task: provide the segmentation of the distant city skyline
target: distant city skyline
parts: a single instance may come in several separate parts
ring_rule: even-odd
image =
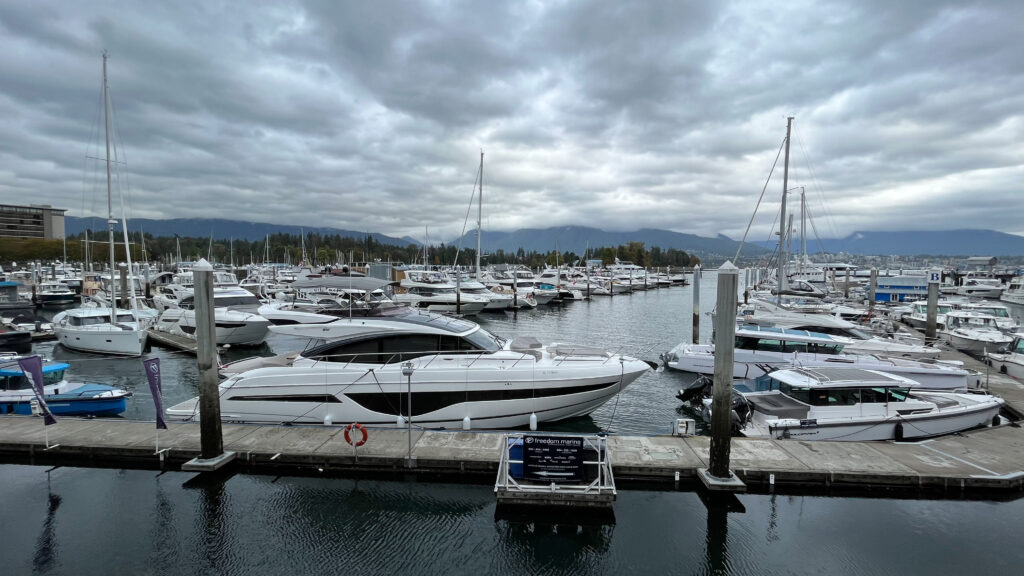
[[[805,190],[818,237],[839,239],[857,231],[988,229],[1024,235],[1024,61],[1019,57],[1018,22],[1024,21],[1024,4],[1017,2],[720,2],[538,2],[528,3],[287,1],[258,6],[248,2],[151,4],[45,1],[0,5],[5,58],[0,61],[0,110],[8,120],[0,128],[0,204],[51,204],[74,216],[106,216],[100,95],[102,51],[109,50],[119,179],[128,218],[218,218],[371,231],[394,236],[453,238],[476,226],[477,208],[468,206],[484,151],[484,228],[504,231],[577,225],[619,231],[653,228],[742,239],[783,140],[787,116],[795,116],[790,169],[790,213],[799,213],[799,191]],[[776,227],[783,180],[780,156],[748,239],[764,241]]]

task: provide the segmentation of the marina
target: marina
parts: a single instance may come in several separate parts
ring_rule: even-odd
[[[813,490],[834,487],[895,490],[959,497],[968,492],[1017,494],[1023,489],[1024,435],[1015,423],[918,442],[870,443],[808,443],[799,441],[733,438],[732,468],[754,492],[776,485]],[[345,421],[332,425],[290,425],[224,424],[224,448],[237,454],[237,467],[250,473],[296,473],[426,475],[458,482],[491,483],[498,470],[501,432],[469,430],[406,429],[368,425],[366,443],[357,450],[345,441]],[[623,397],[598,408],[591,417],[542,426],[543,433],[601,432],[607,434],[611,467],[622,486],[637,480],[671,486],[695,484],[698,470],[708,465],[709,437],[672,435],[676,420],[692,415],[672,397],[673,391],[694,378],[670,370],[649,371],[621,393]],[[7,461],[55,465],[102,465],[175,471],[199,452],[199,427],[193,423],[171,423],[169,430],[160,432],[158,452],[151,405],[136,381],[132,408],[127,419],[61,419],[60,425],[44,430],[38,418],[0,418],[0,452]],[[644,291],[626,298],[597,300],[511,314],[485,315],[475,318],[496,333],[510,335],[557,330],[573,337],[591,333],[610,318],[618,327],[602,332],[619,350],[644,358],[689,335],[672,318],[685,318],[692,298],[690,287]],[[1024,400],[1024,385],[965,355],[947,351],[943,354],[977,373],[982,387],[1006,400],[1005,412],[1012,420],[1019,419]],[[164,395],[166,407],[187,398],[196,364],[180,352],[159,352],[169,374],[184,370],[183,379],[168,378]],[[303,339],[277,335],[263,355],[303,348]],[[139,361],[91,358],[81,364],[137,366]],[[627,328],[630,334],[648,334],[645,338],[611,336],[632,322],[642,323],[647,331]],[[714,275],[707,272],[701,289],[709,299],[715,288]],[[245,349],[225,349],[226,362],[252,353]],[[710,333],[709,318],[702,318],[702,334]],[[406,466],[410,456],[418,463],[414,471]]]

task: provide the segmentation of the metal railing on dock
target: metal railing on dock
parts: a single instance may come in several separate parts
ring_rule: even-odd
[[[556,435],[504,434],[497,476],[494,489],[499,505],[524,505],[554,507],[610,508],[617,496],[607,439],[603,436],[587,435]]]

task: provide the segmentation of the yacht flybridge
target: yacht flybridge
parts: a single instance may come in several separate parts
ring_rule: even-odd
[[[359,423],[369,426],[402,427],[411,410],[412,425],[427,428],[509,428],[582,416],[594,411],[651,368],[647,362],[590,346],[544,342],[532,337],[518,337],[511,341],[495,336],[471,321],[422,311],[392,316],[355,319],[351,322],[377,322],[375,329],[342,337],[303,352],[241,361],[223,367],[222,373],[230,376],[220,385],[221,413],[224,421],[279,423]],[[197,397],[167,409],[168,417],[190,421],[199,417]]]

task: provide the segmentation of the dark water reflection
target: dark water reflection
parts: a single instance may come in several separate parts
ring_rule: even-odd
[[[0,510],[0,554],[4,574],[368,574],[879,574],[1016,573],[1024,557],[1017,542],[1024,499],[1007,503],[754,495],[740,495],[735,502],[704,501],[693,492],[620,491],[613,524],[578,523],[571,518],[537,521],[497,518],[491,487],[337,479],[236,476],[224,481],[195,484],[190,474],[65,468],[48,471],[39,467],[1,465],[0,475],[5,501]]]

